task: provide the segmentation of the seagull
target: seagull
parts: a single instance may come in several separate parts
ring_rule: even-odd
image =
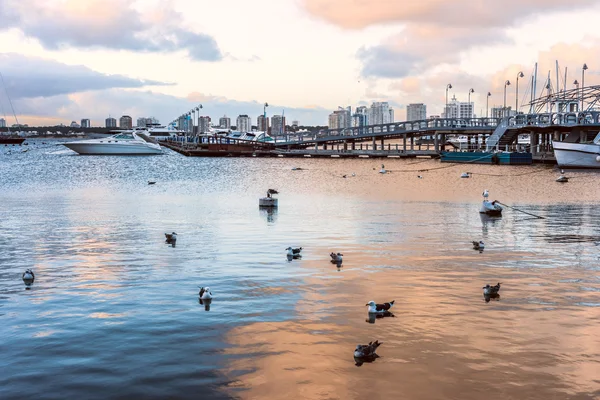
[[[273,189],[268,189],[267,193],[267,197],[270,198],[271,198],[271,195],[280,193],[277,190]]]
[[[208,300],[212,299],[212,294],[209,287],[200,287],[199,296],[201,300]]]
[[[419,179],[423,179],[423,176],[419,175],[416,177]]]
[[[378,357],[376,353],[377,348],[382,344],[377,341],[371,342],[367,345],[357,345],[357,346],[354,352],[354,357],[361,359],[375,358]]]
[[[148,181],[148,185],[154,185],[156,182],[157,181]]]
[[[489,198],[489,193],[487,189],[485,189],[483,193],[482,194],[482,195],[485,201],[486,199],[487,201],[488,196]]]
[[[463,178],[470,178],[470,173],[468,172],[463,172],[460,177]]]
[[[172,234],[165,233],[166,240],[165,243],[175,246],[177,239],[177,234],[174,232],[170,233]]]
[[[381,170],[378,172],[384,174],[388,171],[385,170],[384,164],[381,165]]]
[[[377,304],[373,301],[368,302],[365,306],[369,306],[368,312],[371,313],[384,313],[388,311],[389,311],[389,309],[393,307],[395,300],[389,302],[381,304]]]
[[[344,255],[338,252],[337,254],[333,252],[331,254],[330,252],[331,262],[331,263],[339,265],[341,265],[343,261],[343,260],[342,256]]]
[[[484,242],[480,240],[479,242],[475,241],[472,241],[473,247],[476,250],[483,250],[485,246]]]
[[[347,175],[343,175],[342,178],[347,178]]]
[[[285,250],[287,250],[287,256],[289,257],[296,258],[300,258],[301,256],[302,247],[298,248],[295,248],[289,247]]]
[[[483,287],[484,291],[484,295],[491,296],[498,294],[498,291],[499,293],[501,283],[498,283],[498,284],[494,286],[490,286],[489,284],[485,284],[487,285]]]
[[[293,166],[292,171],[301,170],[304,168],[298,167],[294,167]]]
[[[22,275],[22,278],[24,282],[28,289],[33,283],[35,278],[35,276],[32,270],[31,269],[27,269]]]

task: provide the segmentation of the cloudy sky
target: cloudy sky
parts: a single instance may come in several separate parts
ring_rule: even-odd
[[[587,0],[218,0],[0,0],[0,72],[5,80],[0,86],[0,111],[11,124],[15,121],[3,88],[7,89],[20,122],[32,125],[63,123],[90,117],[93,125],[103,125],[106,116],[155,116],[165,124],[200,103],[205,114],[217,119],[225,114],[233,118],[239,114],[261,115],[263,102],[269,102],[268,114],[284,112],[288,120],[298,119],[301,124],[326,124],[328,113],[339,106],[369,104],[374,101],[389,101],[396,109],[396,120],[404,119],[406,103],[426,102],[429,114],[440,114],[444,105],[446,83],[452,83],[450,94],[465,102],[472,87],[476,113],[485,114],[487,91],[491,92],[490,105],[502,105],[505,80],[513,84],[507,88],[507,104],[515,106],[515,78],[521,70],[519,103],[529,96],[528,85],[535,61],[539,63],[539,80],[546,80],[549,70],[556,86],[555,59],[559,62],[562,88],[566,66],[568,89],[576,78],[581,81],[582,64],[587,62],[585,85],[600,83],[600,33],[596,25],[600,18],[600,1]]]

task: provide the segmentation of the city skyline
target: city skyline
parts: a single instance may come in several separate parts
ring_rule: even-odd
[[[600,4],[591,0],[575,0],[567,5],[557,0],[512,0],[475,7],[477,1],[457,0],[450,9],[440,0],[422,0],[419,7],[381,0],[346,2],[339,0],[284,0],[275,3],[263,0],[250,3],[232,0],[220,2],[178,0],[168,1],[91,0],[85,1],[6,0],[0,14],[7,23],[0,28],[0,68],[20,123],[52,125],[89,117],[92,126],[101,126],[107,115],[154,115],[165,124],[200,102],[208,115],[261,115],[264,102],[269,102],[268,116],[285,114],[290,120],[299,120],[308,125],[327,125],[329,115],[340,103],[368,106],[374,102],[386,102],[396,110],[395,120],[405,120],[407,104],[425,103],[430,114],[441,115],[445,105],[445,86],[453,84],[449,96],[464,101],[471,88],[475,115],[485,115],[486,94],[490,92],[489,106],[503,104],[504,81],[510,80],[506,103],[515,106],[515,77],[523,70],[521,91],[526,86],[535,62],[539,62],[538,80],[544,80],[549,70],[553,76],[555,60],[568,69],[568,87],[581,76],[583,62],[588,65],[585,84],[600,84],[600,35],[594,31],[594,22],[600,15]],[[269,24],[245,29],[243,23],[249,18],[260,19],[265,8],[281,17]],[[4,92],[0,87],[0,110],[8,125],[15,123]],[[196,18],[204,14],[227,15],[227,24],[220,18]],[[560,24],[561,30],[546,29]],[[306,62],[319,59],[326,62]]]

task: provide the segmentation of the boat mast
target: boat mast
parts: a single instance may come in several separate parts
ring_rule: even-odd
[[[533,103],[536,91],[537,77],[538,64],[536,61],[534,69],[534,73],[532,77],[532,82],[531,101],[530,114],[533,114]]]
[[[557,94],[556,101],[556,112],[560,112],[560,109],[558,101],[559,96],[558,95],[560,91],[559,74],[559,69],[558,60],[555,60],[556,80],[557,83],[556,84],[557,88],[556,93]]]
[[[6,87],[2,73],[0,71],[0,79],[2,82],[2,84],[10,105],[17,125],[18,128],[20,125],[17,118],[11,99],[8,93],[8,91]],[[8,131],[10,131],[10,128],[8,128]],[[9,125],[8,123],[7,126]]]

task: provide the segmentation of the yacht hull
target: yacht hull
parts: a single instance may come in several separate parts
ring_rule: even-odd
[[[63,145],[81,155],[157,155],[163,153],[160,146],[157,147],[134,143],[115,144],[91,143],[84,143],[73,142],[69,143],[63,143]]]
[[[587,144],[560,142],[554,141],[553,144],[554,152],[559,168],[589,168],[600,169],[600,144]]]

